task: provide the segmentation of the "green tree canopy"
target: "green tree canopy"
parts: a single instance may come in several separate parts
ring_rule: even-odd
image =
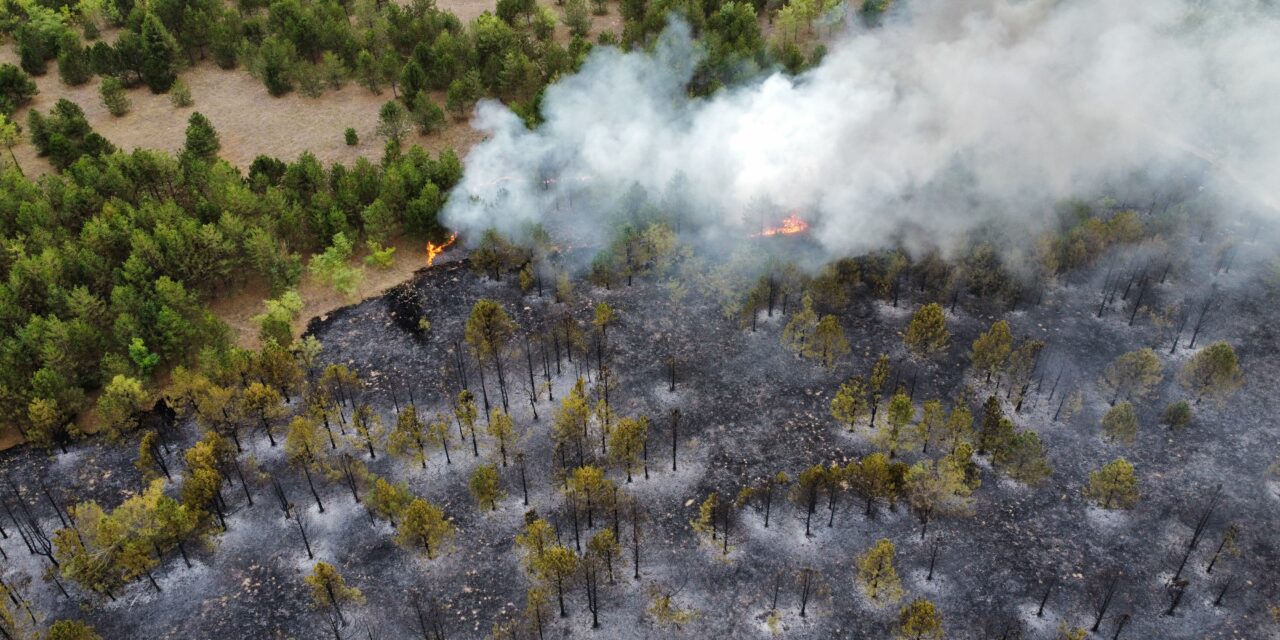
[[[915,312],[904,336],[904,341],[907,347],[915,354],[922,357],[932,356],[946,349],[950,340],[950,333],[946,326],[945,312],[939,304],[931,303],[923,306]]]

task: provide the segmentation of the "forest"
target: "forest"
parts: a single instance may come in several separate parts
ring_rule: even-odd
[[[536,175],[502,178],[490,203],[468,181],[485,156],[422,146],[450,126],[468,126],[478,104],[502,105],[531,132],[557,116],[556,86],[611,50],[659,56],[672,19],[687,25],[700,51],[681,93],[698,105],[777,72],[801,86],[827,57],[837,18],[874,34],[904,8],[887,0],[825,6],[814,2],[503,0],[467,22],[434,1],[2,0],[0,29],[18,64],[0,63],[0,327],[0,468],[0,636],[14,640],[157,637],[528,638],[756,637],[941,639],[1264,638],[1280,635],[1274,528],[1280,505],[1280,453],[1269,422],[1280,363],[1270,312],[1280,294],[1280,269],[1266,205],[1244,206],[1210,188],[1214,164],[1201,157],[1173,177],[1154,171],[1052,201],[1034,226],[978,222],[945,239],[905,228],[870,250],[833,251],[818,206],[788,208],[757,200],[738,220],[710,222],[679,179],[666,190],[539,165]],[[346,163],[260,154],[245,168],[223,158],[223,141],[241,133],[206,118],[183,79],[209,67],[252,76],[273,100],[294,92],[322,102],[351,82],[378,98],[375,150]],[[39,102],[47,74],[70,88],[93,83],[109,118],[124,118],[142,93],[163,94],[185,115],[181,149],[122,148],[94,128],[95,114],[67,97]],[[510,223],[525,183],[542,197],[538,221]],[[487,211],[483,228],[456,213],[463,206]],[[321,133],[357,146],[356,128]],[[311,313],[318,290],[341,302]],[[236,323],[226,301],[253,308]],[[27,145],[43,165],[19,161]]]

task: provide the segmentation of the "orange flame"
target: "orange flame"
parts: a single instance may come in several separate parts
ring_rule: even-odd
[[[789,235],[802,233],[808,230],[809,226],[799,215],[792,213],[783,219],[779,226],[771,227],[767,227],[757,235],[765,237],[777,235]]]
[[[447,241],[439,245],[429,242],[426,245],[427,259],[427,266],[432,266],[434,259],[455,242],[457,238],[457,233],[453,233]]]

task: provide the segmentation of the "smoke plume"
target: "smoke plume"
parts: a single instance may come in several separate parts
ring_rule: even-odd
[[[814,238],[833,254],[866,250],[892,240],[942,245],[985,223],[1033,229],[1047,219],[1053,203],[1072,197],[1123,193],[1125,185],[1192,181],[1238,197],[1242,206],[1277,216],[1274,182],[1280,166],[1280,13],[1267,2],[1244,0],[1200,1],[902,0],[879,29],[848,19],[819,66],[797,77],[777,73],[697,100],[684,91],[700,54],[686,27],[674,22],[650,53],[597,48],[580,72],[547,89],[543,106],[545,123],[532,131],[500,103],[481,103],[474,124],[490,136],[466,157],[466,175],[446,205],[445,222],[474,238],[490,226],[514,235],[533,221],[605,233],[609,213],[638,184],[655,205],[680,210],[690,227],[712,236],[738,237],[765,219],[798,210],[811,224]]]

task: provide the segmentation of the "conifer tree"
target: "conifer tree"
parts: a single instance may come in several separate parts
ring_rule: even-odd
[[[876,416],[879,404],[884,391],[884,386],[888,379],[891,366],[888,354],[881,354],[873,366],[869,379],[868,389],[870,394],[871,413],[868,424],[874,429],[876,425]]]
[[[126,93],[122,82],[116,76],[107,76],[102,79],[99,90],[101,101],[111,115],[117,117],[125,115],[131,109],[131,102]]]
[[[434,558],[440,551],[442,545],[454,535],[454,527],[445,517],[441,509],[421,498],[414,498],[403,511],[402,521],[397,529],[396,541],[404,547],[414,549],[421,548],[427,555],[428,559]]]
[[[1117,458],[1100,469],[1089,473],[1089,482],[1084,491],[1085,496],[1096,504],[1106,509],[1116,508],[1131,509],[1137,504],[1140,495],[1137,486],[1137,482],[1132,465],[1123,458]]]
[[[833,397],[830,406],[831,415],[849,430],[853,429],[867,409],[867,393],[866,386],[863,376],[852,376],[848,381],[842,384]]]
[[[537,555],[529,562],[535,576],[545,584],[554,585],[557,595],[561,617],[566,617],[567,613],[564,603],[564,591],[567,583],[577,570],[579,558],[573,551],[562,545],[556,544]]]
[[[804,354],[812,341],[819,322],[818,316],[814,310],[811,296],[806,294],[802,300],[802,309],[795,313],[784,328],[781,338],[783,345],[797,354]]]
[[[791,489],[789,497],[794,504],[805,511],[805,535],[809,536],[811,532],[811,520],[817,509],[818,499],[820,492],[824,487],[827,480],[827,469],[820,463],[801,471]]]
[[[508,414],[494,407],[491,412],[491,417],[487,425],[488,435],[497,442],[502,466],[507,467],[507,451],[509,444],[514,442],[517,437],[513,421]]]
[[[342,610],[343,605],[350,604],[361,604],[365,601],[362,592],[357,588],[348,586],[344,578],[333,565],[323,562],[319,562],[314,565],[312,573],[304,578],[306,583],[310,588],[313,607],[330,611],[334,614],[341,625],[345,627],[346,619]]]
[[[1163,378],[1163,366],[1152,349],[1149,348],[1126,353],[1115,359],[1104,372],[1101,382],[1103,389],[1111,394],[1110,403],[1114,404],[1121,396],[1135,401],[1145,399]]]
[[[957,515],[967,513],[972,505],[970,497],[972,490],[966,481],[964,469],[945,459],[936,464],[929,460],[919,462],[911,467],[905,476],[903,489],[909,505],[922,522],[921,539],[924,538],[930,518],[940,515]]]
[[[1109,409],[1104,415],[1101,422],[1105,435],[1109,440],[1127,445],[1133,445],[1139,427],[1136,412],[1132,404],[1128,401],[1123,401]]]
[[[875,499],[889,499],[895,490],[893,486],[893,475],[890,468],[890,460],[882,453],[876,452],[867,455],[859,460],[854,460],[847,465],[845,475],[854,491],[865,499],[865,515],[870,516]]]
[[[990,381],[993,374],[1001,370],[1010,355],[1012,348],[1012,336],[1007,321],[999,320],[993,324],[989,330],[977,338],[972,344],[971,358],[975,369],[985,374],[986,380]]]
[[[1176,431],[1184,429],[1190,425],[1192,421],[1192,410],[1190,404],[1184,400],[1180,400],[1169,405],[1161,415],[1161,422]]]
[[[387,519],[394,527],[398,527],[398,522],[402,517],[405,511],[415,498],[404,482],[393,483],[378,475],[374,480],[366,500],[366,506],[373,514]]]
[[[946,327],[945,314],[941,306],[935,302],[923,306],[915,312],[904,336],[904,341],[908,349],[918,356],[923,357],[931,356],[945,350],[949,343],[950,333]]]
[[[807,344],[801,354],[816,359],[825,368],[833,368],[837,360],[850,352],[850,347],[841,325],[836,317],[828,314],[822,317],[814,330],[812,338]]]
[[[126,433],[136,428],[146,397],[141,381],[124,375],[116,375],[99,396],[97,404],[99,415],[103,421],[107,434],[114,439],[122,437]]]
[[[1048,463],[1043,444],[1036,432],[1025,430],[1013,434],[995,452],[992,459],[995,466],[1012,478],[1029,485],[1038,485],[1053,472]]]
[[[949,414],[944,427],[944,440],[949,452],[954,452],[960,444],[972,443],[974,436],[972,426],[973,420],[971,412],[963,403],[957,402]]]
[[[941,616],[932,602],[926,599],[919,598],[914,600],[900,610],[897,636],[898,640],[941,640],[944,636]]]
[[[221,147],[219,137],[209,120],[199,112],[194,112],[189,118],[186,133],[184,152],[202,160],[214,160]]]
[[[388,437],[387,450],[393,456],[401,457],[419,464],[424,470],[426,466],[426,447],[431,438],[428,427],[419,416],[415,405],[409,404],[401,410],[397,416],[396,423]]]
[[[516,326],[501,304],[493,300],[482,299],[474,305],[468,318],[465,330],[465,340],[480,360],[491,359],[497,374],[504,410],[509,410],[507,400],[505,370],[503,366],[503,354],[515,333]]]
[[[496,503],[505,496],[505,492],[501,488],[499,472],[496,466],[489,464],[478,466],[473,472],[468,483],[469,490],[479,509],[492,511],[496,510]]]
[[[858,579],[869,599],[878,606],[898,601],[903,595],[902,585],[894,566],[895,547],[889,539],[885,538],[878,541],[857,559]]]
[[[873,435],[873,439],[877,447],[887,452],[890,459],[896,458],[897,454],[900,450],[907,452],[914,450],[918,443],[915,438],[916,434],[908,426],[915,416],[915,410],[911,400],[904,390],[900,389],[892,397],[887,413],[887,426],[876,431]]]
[[[143,20],[141,33],[142,37],[142,55],[141,78],[153,93],[163,93],[169,90],[176,78],[176,72],[178,48],[177,43],[155,14],[148,13]]]
[[[999,450],[1005,446],[1014,434],[1014,425],[1004,414],[1003,409],[996,395],[990,395],[984,404],[984,414],[978,438],[978,454],[980,455]]]
[[[922,416],[915,428],[914,440],[922,445],[922,453],[928,454],[930,444],[937,442],[943,435],[945,416],[941,401],[934,399],[924,401],[922,405]]]
[[[627,474],[627,481],[631,482],[633,469],[642,461],[647,463],[647,445],[649,426],[648,417],[628,417],[619,420],[610,434],[609,454],[611,459],[624,467]]]
[[[59,620],[51,625],[43,640],[102,640],[102,636],[96,633],[92,627],[85,623],[75,620]]]
[[[1221,402],[1236,392],[1242,384],[1243,378],[1234,349],[1226,342],[1220,341],[1211,344],[1197,352],[1179,371],[1178,379],[1182,386],[1195,396],[1197,404],[1205,397]]]

